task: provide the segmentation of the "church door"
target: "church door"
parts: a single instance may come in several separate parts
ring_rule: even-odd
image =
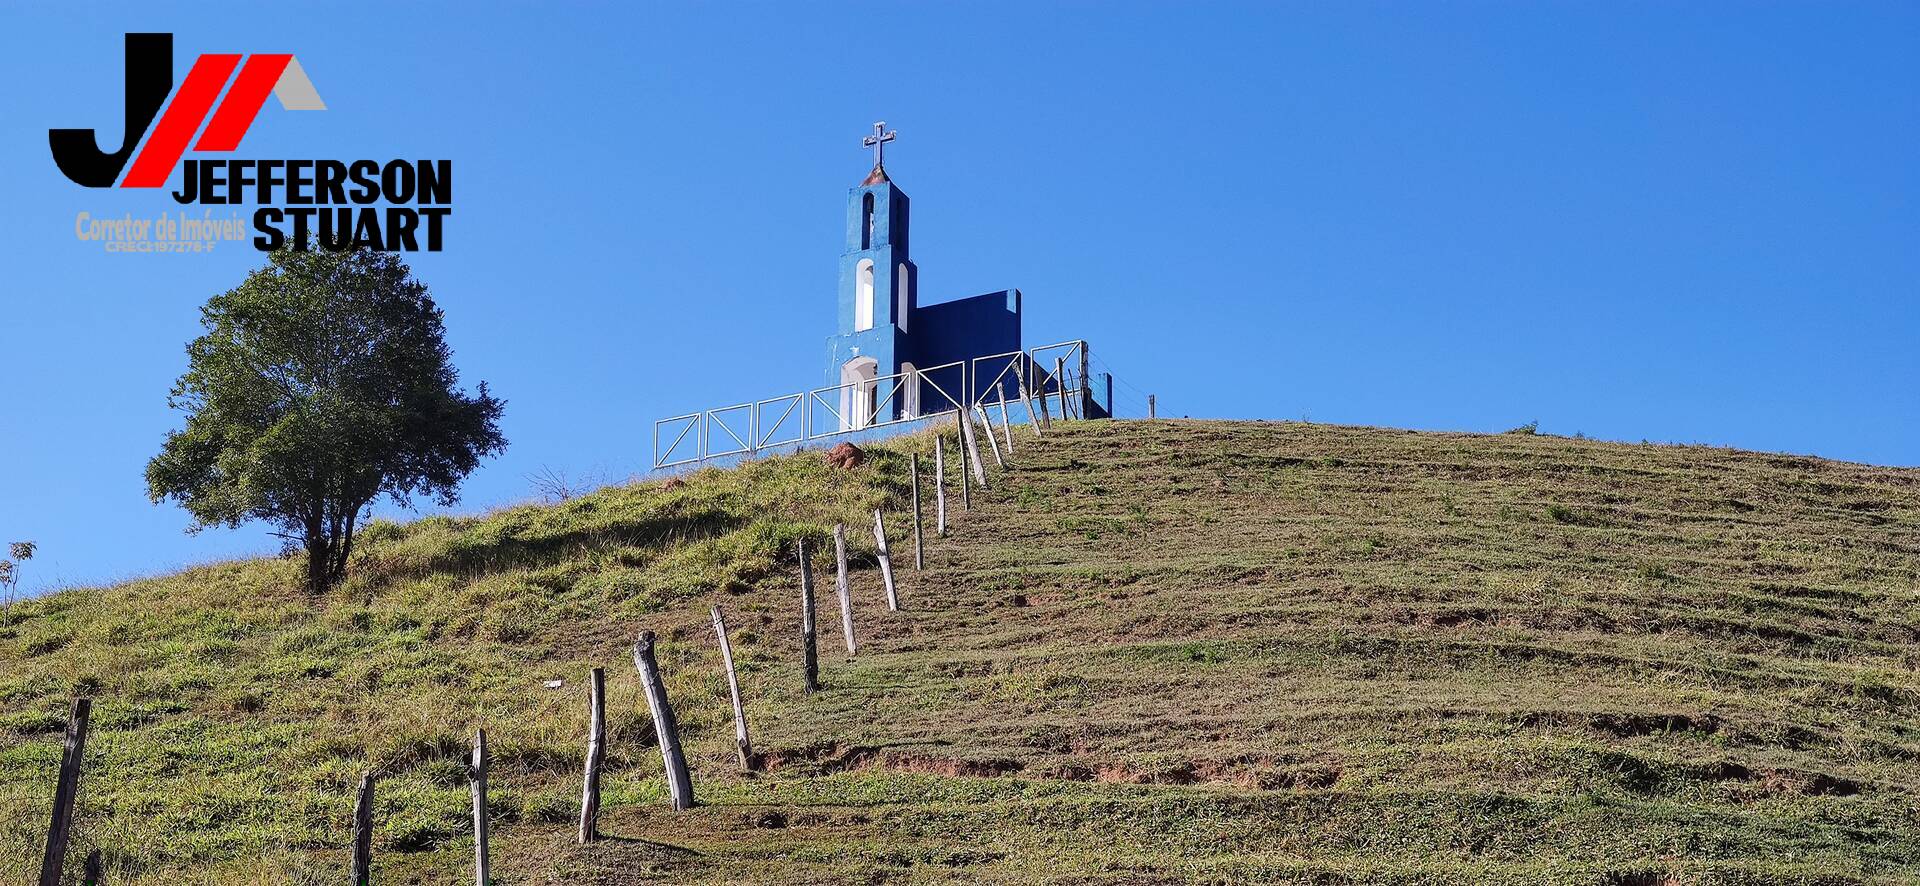
[[[841,376],[841,430],[855,430],[869,427],[875,420],[877,392],[877,361],[869,357],[857,357],[843,365]]]

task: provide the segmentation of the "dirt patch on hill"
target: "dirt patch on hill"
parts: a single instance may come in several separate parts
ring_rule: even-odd
[[[845,745],[837,742],[769,752],[761,758],[765,771],[771,772],[786,768],[810,769],[822,774],[874,769],[931,774],[952,777],[997,777],[1021,772],[1025,765],[1012,759],[964,759],[903,749],[861,745]]]

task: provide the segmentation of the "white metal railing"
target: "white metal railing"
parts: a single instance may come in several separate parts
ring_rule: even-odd
[[[657,420],[654,426],[654,470],[730,456],[751,455],[830,438],[912,424],[995,403],[1020,403],[1024,398],[1059,398],[1060,417],[1068,417],[1069,396],[1080,397],[1087,389],[1086,380],[1059,361],[1085,353],[1086,342],[1077,340],[988,356],[791,393]],[[1013,396],[1007,397],[1010,380]]]
[[[1033,377],[1029,355],[1022,350],[973,358],[969,363],[969,377],[972,381],[967,399],[970,405],[978,405],[988,401],[988,391],[1004,392],[1006,381],[1011,377],[1017,384],[1015,397],[1021,396],[1017,391],[1026,389],[1028,379]],[[978,382],[983,375],[989,376],[984,386]]]
[[[802,442],[805,438],[805,397],[798,393],[757,401],[755,409],[755,450]],[[789,418],[793,418],[793,437],[775,438]],[[784,404],[779,415],[771,422],[766,421],[767,414],[774,408],[779,408]],[[796,418],[795,411],[802,413]]]
[[[1089,387],[1083,368],[1087,352],[1085,340],[1072,340],[1036,347],[1025,352],[1025,375],[1021,382],[1023,388],[1037,401],[1056,399],[1058,415],[1063,418],[1083,418],[1084,404]]]
[[[713,457],[744,453],[754,451],[751,442],[756,436],[754,425],[755,413],[753,403],[743,403],[706,411],[703,422],[704,434],[703,450],[708,457]],[[743,415],[746,427],[738,426]],[[731,442],[721,438],[715,431],[725,435]],[[733,424],[729,424],[728,417],[733,417]],[[716,448],[723,445],[729,448]]]
[[[704,457],[704,448],[701,435],[696,432],[692,454],[682,454],[681,445],[690,432],[698,431],[703,423],[703,413],[692,413],[655,421],[654,436],[654,469],[701,461]],[[674,434],[672,442],[663,450],[660,444],[663,432]],[[677,426],[678,432],[673,432]]]

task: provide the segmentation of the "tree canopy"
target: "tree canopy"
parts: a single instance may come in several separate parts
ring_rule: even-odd
[[[444,337],[442,312],[405,263],[389,253],[360,250],[341,253],[280,250],[238,287],[213,298],[202,308],[203,334],[188,345],[189,367],[173,386],[168,405],[188,413],[184,429],[169,433],[162,451],[149,462],[146,476],[153,501],[175,500],[195,518],[194,529],[259,520],[275,525],[280,537],[306,550],[308,586],[323,591],[344,576],[356,527],[374,500],[383,495],[405,507],[418,495],[448,506],[457,500],[458,485],[481,461],[507,445],[497,425],[505,403],[491,396],[484,381],[473,396],[462,392]]]

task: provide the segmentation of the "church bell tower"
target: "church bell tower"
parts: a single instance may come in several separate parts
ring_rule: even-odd
[[[830,348],[828,385],[855,385],[892,375],[911,367],[911,332],[917,305],[917,270],[909,256],[909,198],[891,182],[884,168],[884,146],[897,136],[877,122],[872,135],[862,141],[874,151],[874,164],[867,178],[849,192],[845,250],[840,258],[837,329]],[[895,418],[895,414],[875,415],[873,396],[856,391],[846,402],[842,424],[858,427]],[[895,397],[883,411],[894,413],[909,405]]]

